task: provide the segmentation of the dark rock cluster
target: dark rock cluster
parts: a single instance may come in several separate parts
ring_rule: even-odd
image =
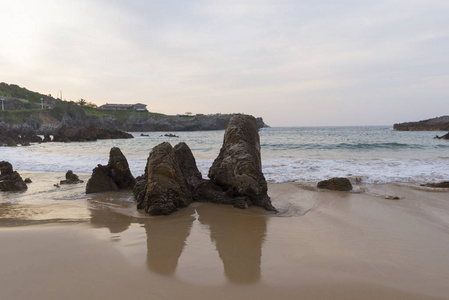
[[[41,137],[38,136],[33,128],[29,126],[10,126],[5,123],[0,122],[0,146],[15,146],[19,145],[26,146],[30,145],[30,143],[39,143],[43,141]]]
[[[234,115],[230,120],[226,129],[223,145],[219,155],[213,164],[209,172],[209,180],[203,179],[196,165],[196,161],[189,147],[184,143],[180,143],[173,148],[169,143],[163,143],[153,148],[149,156],[144,174],[138,177],[133,191],[139,208],[152,215],[166,215],[187,206],[194,201],[209,202],[232,205],[239,208],[246,208],[252,205],[262,207],[270,211],[276,211],[267,194],[267,184],[262,172],[260,150],[260,145],[257,122],[254,117],[245,115]]]
[[[0,191],[23,191],[27,189],[27,186],[17,171],[13,171],[13,167],[10,163],[5,161],[1,161],[0,164]]]
[[[108,164],[104,166],[100,164],[94,169],[91,177],[86,184],[86,193],[94,193],[110,191],[116,191],[120,189],[133,189],[135,183],[135,179],[129,170],[129,166],[126,158],[118,147],[113,147],[110,151]]]
[[[60,184],[74,184],[83,183],[83,180],[80,180],[78,176],[70,170],[68,170],[65,175],[66,180],[62,180],[61,179]]]
[[[232,114],[218,114],[216,115],[203,115],[187,116],[149,115],[145,118],[141,118],[131,117],[120,125],[120,128],[126,131],[186,131],[209,130],[221,130],[225,129],[229,121],[234,115]],[[264,122],[262,118],[256,118],[256,121],[259,128],[268,127]]]
[[[55,130],[54,135],[53,142],[76,142],[95,141],[99,139],[121,139],[134,138],[131,134],[115,129],[92,128],[90,127],[77,127],[63,126]]]

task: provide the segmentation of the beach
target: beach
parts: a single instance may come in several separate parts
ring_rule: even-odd
[[[449,206],[447,189],[434,189],[402,184],[357,184],[352,192],[338,192],[318,190],[310,185],[291,182],[269,185],[269,194],[279,213],[274,215],[254,206],[244,211],[229,206],[206,203],[195,203],[169,216],[151,217],[137,210],[130,191],[80,196],[86,184],[49,189],[50,184],[64,177],[62,173],[20,171],[23,177],[37,178],[25,194],[2,194],[0,229],[1,284],[2,299],[121,299],[125,297],[136,299],[208,299],[212,297],[227,299],[449,299],[449,258],[447,254],[449,242]],[[90,174],[80,174],[80,179],[87,179]],[[385,199],[398,196],[399,200]]]

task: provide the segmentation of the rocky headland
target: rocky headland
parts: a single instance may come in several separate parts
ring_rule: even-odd
[[[439,117],[415,122],[398,123],[393,125],[394,130],[407,131],[449,131],[449,116],[443,116]]]
[[[173,116],[144,112],[136,112],[106,111],[84,108],[74,103],[62,102],[51,110],[33,111],[18,114],[20,118],[13,113],[6,114],[9,119],[0,119],[0,146],[28,145],[32,143],[49,142],[73,142],[94,141],[100,139],[111,139],[134,138],[127,132],[144,131],[190,131],[213,130],[224,130],[233,114],[227,114],[184,116]],[[261,118],[256,118],[257,128],[268,127]]]

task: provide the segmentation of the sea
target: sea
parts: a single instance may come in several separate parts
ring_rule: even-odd
[[[260,141],[264,175],[269,183],[296,182],[306,184],[315,184],[322,180],[334,177],[347,177],[354,181],[374,184],[389,183],[402,183],[417,184],[449,180],[449,140],[433,139],[437,135],[442,135],[448,132],[418,132],[396,131],[390,126],[353,126],[349,127],[276,127],[259,129]],[[134,177],[143,174],[147,159],[152,148],[165,141],[175,145],[180,142],[186,142],[193,152],[199,169],[205,179],[213,161],[218,155],[223,142],[224,130],[212,131],[168,132],[132,132],[134,139],[101,140],[93,142],[55,143],[45,143],[22,147],[0,147],[0,160],[10,161],[16,171],[63,172],[70,170],[76,173],[90,173],[99,164],[107,165],[110,148],[119,147],[127,159]],[[166,137],[168,133],[174,134],[179,137]]]

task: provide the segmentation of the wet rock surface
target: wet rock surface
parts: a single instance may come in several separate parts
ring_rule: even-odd
[[[234,115],[230,120],[225,131],[223,144],[219,154],[209,171],[208,175],[212,183],[222,187],[226,194],[236,198],[236,204],[242,207],[242,197],[247,199],[245,202],[249,205],[253,205],[262,207],[268,210],[275,211],[267,192],[267,184],[262,171],[260,148],[260,140],[258,132],[258,124],[254,117],[247,115]]]
[[[336,177],[328,180],[320,181],[317,185],[318,188],[322,189],[326,189],[338,191],[351,191],[352,189],[352,185],[349,179],[341,177]]]
[[[93,169],[93,172],[91,177],[86,184],[86,193],[94,193],[110,191],[116,191],[120,189],[133,189],[135,184],[135,180],[130,171],[126,158],[118,147],[114,147],[110,149],[109,161],[106,166],[100,165]]]
[[[12,165],[8,162],[4,161],[0,161],[0,191],[23,191],[27,189],[27,186],[17,171],[14,171]]]
[[[111,176],[113,180],[117,185],[119,189],[133,189],[135,184],[135,180],[134,176],[130,173],[129,165],[126,158],[118,147],[113,147],[110,151],[109,161],[107,166],[111,169]]]
[[[151,215],[168,215],[181,208],[186,207],[193,201],[192,193],[186,184],[184,176],[179,167],[178,162],[173,148],[169,143],[165,142],[153,148],[149,156],[147,166],[147,180],[143,202],[140,206],[144,206],[145,211]]]

